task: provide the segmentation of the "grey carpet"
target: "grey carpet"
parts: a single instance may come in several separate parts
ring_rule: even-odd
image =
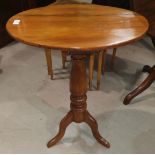
[[[69,126],[63,140],[55,146],[49,149],[46,148],[47,141],[57,133],[59,122],[69,109],[69,80],[67,79],[50,80],[47,74],[46,63],[44,53],[42,49],[15,42],[0,50],[0,69],[1,67],[0,79],[0,153],[155,153],[155,83],[146,91],[135,99],[131,105],[125,106],[122,103],[123,99],[127,93],[139,84],[139,83],[148,75],[140,72],[144,64],[153,65],[155,61],[155,51],[151,43],[150,39],[146,37],[146,38],[134,44],[119,48],[117,54],[115,69],[113,72],[110,70],[109,63],[111,56],[111,51],[108,52],[106,65],[107,67],[107,71],[102,78],[101,91],[88,91],[88,109],[98,121],[100,133],[111,143],[111,148],[107,149],[96,142],[88,126],[84,124],[78,125],[74,123]],[[53,59],[55,72],[60,72],[61,64],[60,51],[53,51],[54,55]],[[65,76],[70,76],[67,74],[56,74],[58,78]],[[95,86],[96,79],[93,80]]]

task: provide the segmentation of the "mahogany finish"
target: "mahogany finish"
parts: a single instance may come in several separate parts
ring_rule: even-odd
[[[85,122],[89,125],[92,130],[92,132],[97,141],[108,148],[110,147],[110,144],[99,134],[98,127],[96,120],[91,116],[87,110],[87,106],[86,102],[87,98],[86,94],[87,90],[87,78],[86,73],[85,58],[87,54],[86,50],[92,52],[96,51],[100,52],[108,48],[112,48],[131,43],[141,38],[146,32],[148,28],[148,23],[146,19],[138,14],[127,10],[110,7],[105,7],[96,5],[84,4],[85,5],[78,4],[74,5],[74,4],[69,5],[51,5],[47,7],[42,8],[34,9],[20,13],[10,19],[7,24],[7,29],[10,34],[16,39],[28,44],[42,47],[47,48],[59,49],[61,50],[70,51],[72,56],[72,65],[70,81],[71,103],[70,110],[66,117],[61,121],[59,131],[57,135],[50,141],[47,146],[50,147],[57,143],[63,136],[68,125],[72,122],[80,123]],[[15,19],[20,19],[21,21],[19,25],[14,25],[12,24]]]
[[[131,101],[131,100],[137,96],[141,93],[145,91],[149,86],[150,88],[150,86],[155,80],[155,66],[151,67],[147,66],[144,66],[143,71],[144,72],[145,72],[149,73],[148,77],[134,90],[128,94],[125,98],[123,103],[126,105],[128,105]]]
[[[70,104],[71,109],[70,111],[61,122],[58,134],[50,141],[49,142],[47,146],[50,147],[57,143],[64,135],[66,129],[69,124],[73,122],[80,123],[84,122],[88,124],[92,130],[92,132],[97,141],[106,147],[109,148],[110,146],[109,142],[107,142],[104,138],[103,139],[99,133],[98,128],[98,126],[96,120],[91,116],[87,110],[87,106],[86,102],[87,98],[86,94],[87,90],[87,79],[86,72],[85,57],[86,57],[82,52],[78,54],[73,52],[72,55],[72,65],[70,83],[70,87],[71,97],[70,95],[71,102],[71,106]]]

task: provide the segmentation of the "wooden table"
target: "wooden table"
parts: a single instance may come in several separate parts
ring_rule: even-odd
[[[87,110],[87,106],[86,102],[87,98],[86,94],[87,90],[87,81],[85,61],[86,56],[88,51],[93,52],[99,52],[102,50],[109,48],[116,48],[133,42],[143,37],[148,29],[148,23],[146,19],[138,14],[133,12],[122,9],[104,6],[93,5],[89,4],[83,4],[76,5],[73,4],[69,5],[52,5],[45,7],[31,10],[20,13],[16,15],[9,20],[7,24],[7,29],[11,36],[18,40],[27,44],[41,47],[46,48],[58,49],[68,51],[70,51],[72,58],[72,66],[70,80],[70,89],[71,95],[70,97],[71,101],[70,110],[60,123],[59,133],[51,140],[48,142],[47,146],[50,147],[57,143],[64,135],[66,129],[69,124],[73,122],[80,123],[84,122],[88,124],[92,130],[92,132],[97,141],[109,149],[110,145],[109,142],[104,139],[100,134],[98,130],[98,125],[96,121]],[[16,19],[20,20],[20,24],[14,25],[13,23]]]

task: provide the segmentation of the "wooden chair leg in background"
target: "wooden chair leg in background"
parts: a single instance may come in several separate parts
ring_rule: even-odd
[[[102,56],[102,74],[104,74],[106,70],[106,50],[102,51],[104,52]]]
[[[67,52],[65,51],[61,51],[62,57],[62,64],[64,70],[65,68],[65,64],[67,60]]]
[[[92,85],[93,75],[94,67],[95,55],[93,52],[91,55],[90,53],[89,66],[89,88],[91,91]]]
[[[116,54],[117,48],[114,48],[113,51],[112,55],[111,64],[110,66],[113,71],[114,67],[114,66]]]
[[[45,48],[45,54],[47,63],[48,75],[52,76],[51,77],[51,79],[53,79],[53,75],[52,62],[52,56],[51,49],[47,48]]]
[[[98,57],[98,65],[97,78],[97,90],[101,89],[100,88],[101,79],[102,71],[103,61],[102,63],[103,59],[103,56],[104,58],[106,51],[105,53],[105,49],[104,51],[100,51]]]

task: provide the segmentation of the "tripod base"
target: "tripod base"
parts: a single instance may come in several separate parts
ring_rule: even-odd
[[[71,124],[73,122],[80,123],[84,122],[88,124],[90,127],[92,131],[93,135],[98,142],[108,148],[110,147],[110,146],[109,142],[104,139],[100,134],[98,130],[98,125],[96,121],[87,110],[87,104],[86,102],[87,98],[86,94],[87,90],[87,83],[86,68],[85,61],[86,55],[85,55],[81,53],[76,53],[78,54],[73,53],[72,56],[72,65],[70,81],[70,90],[71,94],[70,99],[71,100],[70,109],[69,113],[64,117],[60,123],[59,130],[58,134],[52,139],[48,142],[47,146],[48,148],[51,147],[60,141],[63,137],[65,133],[67,126]]]
[[[74,123],[74,119],[72,111],[70,111],[64,118],[61,122],[60,125],[58,134],[51,140],[48,142],[47,146],[48,148],[51,147],[60,141],[63,137],[65,133],[67,126],[71,124],[73,121]],[[109,142],[104,139],[100,134],[98,130],[98,125],[96,121],[89,113],[89,112],[86,111],[84,120],[82,121],[86,123],[90,126],[90,127],[92,131],[93,135],[98,142],[108,148],[110,147],[110,146]]]

